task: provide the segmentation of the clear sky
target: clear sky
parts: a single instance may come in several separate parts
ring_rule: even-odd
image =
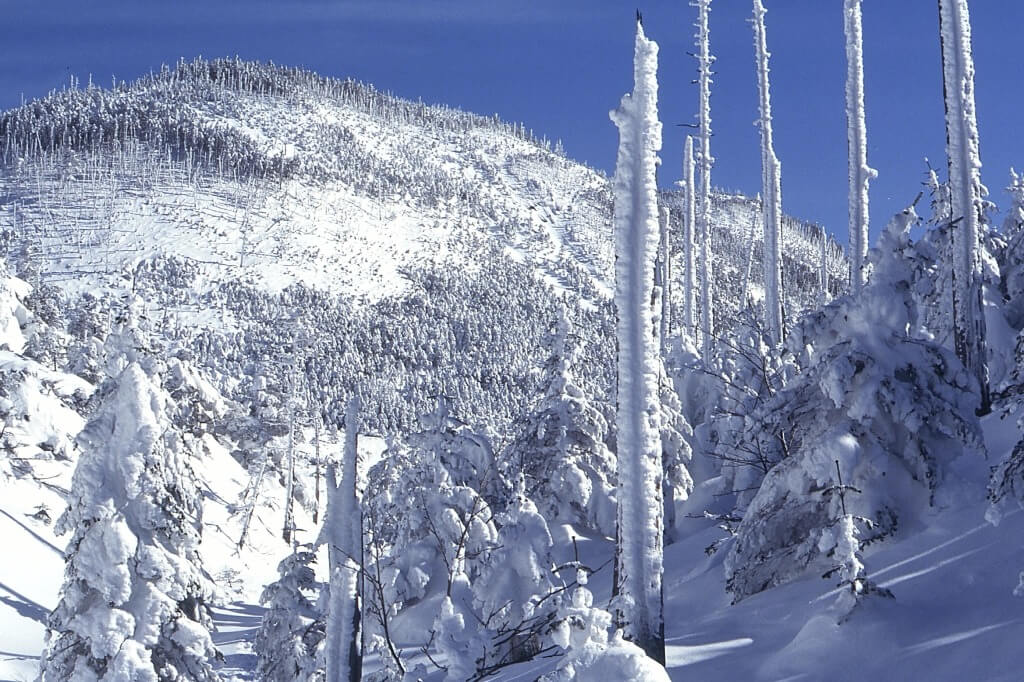
[[[524,123],[552,139],[562,139],[569,155],[611,173],[618,139],[607,113],[630,87],[635,2],[604,0],[295,0],[75,0],[0,0],[0,107],[6,108],[64,85],[72,74],[106,84],[111,78],[130,79],[182,57],[233,55],[307,67],[328,75],[356,77],[404,97],[447,104]],[[845,242],[847,197],[842,0],[766,0],[777,152],[781,162],[785,212],[821,223]],[[945,162],[936,0],[864,0],[869,161],[881,174],[872,187],[872,233],[919,192],[926,155],[940,168]],[[1024,61],[1019,48],[1024,27],[1024,4],[1015,0],[972,0],[983,179],[1001,205],[1010,165],[1024,166],[1024,140],[1018,121],[1024,108]],[[714,184],[752,194],[760,190],[757,105],[749,0],[713,0],[712,50],[719,58],[712,100]],[[696,107],[695,64],[692,58],[695,11],[686,0],[641,1],[647,34],[661,44],[661,111],[666,130],[660,184],[668,186],[678,178],[685,129],[674,124],[693,122]]]

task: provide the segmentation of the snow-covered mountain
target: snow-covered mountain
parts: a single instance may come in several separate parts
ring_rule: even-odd
[[[494,244],[512,259],[524,261],[549,283],[589,296],[608,291],[612,269],[609,183],[602,174],[565,158],[519,126],[459,111],[400,100],[358,83],[325,79],[306,72],[234,61],[196,62],[114,89],[65,90],[0,116],[0,155],[10,166],[0,179],[3,199],[0,225],[16,232],[16,242],[31,238],[44,255],[47,279],[89,281],[85,274],[118,274],[156,256],[177,256],[200,265],[196,290],[227,280],[249,282],[275,292],[296,281],[366,304],[409,289],[402,271],[432,263],[474,270],[482,252]],[[715,214],[717,243],[730,249],[714,249],[727,271],[745,268],[751,229],[757,242],[761,229],[752,225],[752,202],[719,194]],[[784,234],[790,263],[817,273],[819,233],[791,219]],[[846,275],[839,248],[829,243],[829,274],[838,280]],[[796,276],[792,285],[795,306],[815,284]],[[754,254],[754,273],[759,272],[759,251]]]

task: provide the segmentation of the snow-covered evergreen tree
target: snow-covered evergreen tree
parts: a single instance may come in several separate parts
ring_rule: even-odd
[[[318,651],[325,635],[325,622],[316,607],[315,596],[319,588],[312,565],[315,561],[315,553],[306,546],[288,555],[279,564],[279,579],[264,589],[261,599],[266,608],[254,641],[254,649],[257,654],[256,672],[258,679],[270,682],[311,682],[324,680],[324,666]]]
[[[987,192],[980,178],[981,165],[978,128],[974,92],[974,66],[971,42],[971,27],[967,0],[939,0],[944,92],[952,220],[956,222],[953,231],[953,332],[955,349],[962,362],[975,374],[981,393],[981,412],[988,412],[991,406],[986,335],[986,323],[982,302],[982,242],[986,221],[985,197]]]
[[[450,657],[449,679],[460,679],[455,671],[485,665],[489,634],[474,627],[479,620],[472,590],[473,582],[482,574],[491,551],[496,547],[498,534],[491,507],[479,491],[489,485],[489,477],[493,475],[493,453],[489,438],[472,430],[452,414],[446,398],[440,398],[438,409],[424,419],[424,430],[408,437],[408,442],[395,441],[369,473],[365,506],[368,535],[365,575],[368,649],[379,653],[397,673],[404,673],[404,665],[389,628],[396,612],[442,594],[442,607],[430,632],[424,633],[424,646],[435,646]]]
[[[478,578],[472,585],[475,605],[479,611],[483,627],[491,633],[485,664],[493,669],[530,658],[550,646],[550,630],[559,601],[552,597],[563,583],[554,572],[554,564],[551,554],[553,543],[547,522],[530,499],[526,496],[524,483],[521,478],[515,487],[515,492],[505,511],[496,516],[498,531],[496,547],[490,552]]]
[[[49,618],[49,642],[42,658],[42,680],[216,680],[208,607],[215,588],[200,567],[198,551],[201,501],[182,438],[170,426],[166,396],[159,387],[159,377],[150,375],[136,362],[130,362],[115,380],[103,388],[99,409],[80,436],[81,454],[74,474],[68,509],[58,522],[57,531],[72,532],[60,602]]]
[[[918,519],[929,506],[943,499],[952,462],[961,456],[977,456],[985,451],[976,415],[976,384],[957,358],[945,348],[911,336],[920,316],[911,290],[915,277],[908,231],[917,219],[912,207],[895,217],[870,255],[873,270],[870,282],[859,294],[840,298],[818,313],[811,314],[794,329],[788,343],[804,370],[760,410],[755,423],[790,435],[772,458],[775,462],[746,511],[726,561],[728,587],[737,600],[794,578],[809,568],[831,569],[829,557],[842,549],[840,544],[850,533],[836,533],[833,527],[845,517],[839,496],[824,494],[835,484],[837,459],[845,482],[862,492],[846,499],[847,511],[863,521],[869,532],[860,542],[888,535]]]
[[[656,175],[662,132],[657,109],[657,44],[645,38],[642,24],[638,21],[634,57],[634,89],[610,115],[621,133],[614,185],[614,222],[616,237],[616,296],[618,353],[617,426],[618,500],[616,564],[622,626],[628,639],[635,642],[654,659],[664,663],[664,624],[662,610],[662,555],[663,551],[662,466],[658,388],[660,364],[651,306],[655,255],[658,242],[658,213]]]
[[[1005,218],[1002,231],[1007,244],[1000,262],[1000,289],[1007,301],[1006,308],[1004,312],[1011,327],[1018,330],[1024,328],[1024,174],[1019,174],[1011,168],[1010,181],[1006,191],[1011,197],[1012,202]]]
[[[867,137],[864,92],[863,37],[861,0],[844,0],[844,22],[846,38],[847,71],[846,92],[846,110],[848,130],[849,202],[849,237],[851,260],[851,288],[855,294],[864,286],[869,227],[869,183],[877,176],[877,172],[867,165]]]
[[[760,100],[760,119],[763,198],[762,206],[763,228],[763,257],[766,326],[773,344],[781,343],[783,337],[781,263],[781,165],[775,153],[773,137],[768,53],[765,20],[766,11],[761,0],[754,0],[753,7],[754,38]]]
[[[692,458],[692,448],[693,430],[683,413],[681,403],[672,383],[663,370],[659,383],[660,417],[660,437],[663,471],[663,501],[664,505],[663,524],[666,542],[672,542],[676,522],[675,504],[686,500],[693,489],[694,483],[688,467]]]
[[[513,482],[520,473],[525,477],[526,495],[535,502],[545,519],[552,523],[567,523],[609,536],[615,533],[615,457],[606,443],[609,428],[601,409],[593,403],[573,378],[573,369],[578,357],[578,345],[574,342],[571,324],[562,309],[554,334],[544,397],[526,417],[515,439],[502,451],[499,464],[503,478]]]

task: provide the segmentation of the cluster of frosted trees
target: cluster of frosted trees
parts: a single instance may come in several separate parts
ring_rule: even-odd
[[[869,581],[858,551],[862,542],[894,533],[897,521],[921,512],[888,495],[901,471],[935,489],[950,458],[935,459],[930,452],[982,451],[975,414],[991,409],[985,322],[982,305],[986,191],[981,182],[967,0],[943,0],[939,3],[949,166],[948,213],[939,219],[949,236],[951,295],[944,314],[925,319],[925,311],[944,300],[909,294],[940,286],[921,282],[942,266],[927,265],[930,244],[913,245],[907,234],[918,218],[912,207],[898,216],[887,229],[877,250],[868,250],[869,183],[876,173],[868,164],[860,0],[845,0],[842,7],[847,43],[847,107],[849,148],[851,295],[789,326],[798,340],[786,346],[781,274],[781,166],[774,149],[765,14],[762,0],[753,0],[754,48],[760,102],[764,306],[754,317],[753,351],[743,354],[752,337],[730,336],[716,326],[710,242],[711,115],[710,0],[697,0],[698,148],[687,138],[683,159],[683,326],[705,369],[738,378],[736,356],[761,367],[759,388],[734,387],[746,396],[720,394],[742,418],[717,431],[720,459],[759,471],[742,481],[753,494],[737,496],[740,523],[726,563],[729,588],[738,599],[792,578],[827,553],[836,563],[826,574],[839,576],[846,587],[839,610],[846,615],[864,594],[886,592]],[[618,615],[627,637],[659,661],[664,657],[661,575],[662,508],[658,493],[657,390],[666,325],[667,308],[656,304],[670,287],[669,256],[655,253],[659,244],[655,176],[661,131],[656,112],[655,52],[638,40],[635,91],[612,116],[621,131],[616,194],[618,353],[618,460],[617,590],[626,605]],[[786,488],[799,476],[833,494],[794,503]],[[888,443],[895,438],[904,444],[902,461],[886,464]],[[945,327],[957,359],[945,349],[919,337],[940,338]],[[847,491],[871,488],[874,493],[847,500]],[[896,361],[877,358],[879,347],[889,348]],[[971,382],[955,371],[959,363],[970,370]],[[891,477],[886,487],[873,478],[888,471]],[[1015,472],[1004,476],[1004,489],[1013,486]],[[788,368],[773,360],[789,352]],[[812,453],[831,452],[824,463]],[[810,408],[814,404],[835,406],[832,410]],[[714,423],[713,409],[702,417]],[[877,406],[865,411],[864,400]]]

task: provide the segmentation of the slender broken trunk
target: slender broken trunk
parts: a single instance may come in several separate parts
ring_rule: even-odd
[[[710,151],[711,128],[710,103],[711,68],[714,60],[710,53],[709,18],[711,0],[697,0],[698,16],[699,105],[700,151],[699,156],[700,166],[699,215],[698,221],[700,234],[701,325],[701,337],[702,355],[705,365],[712,366],[714,352],[714,300],[713,271],[711,251],[711,170],[714,160]]]
[[[956,354],[978,380],[981,394],[980,414],[991,410],[986,337],[987,333],[982,301],[981,240],[985,222],[984,196],[988,193],[981,181],[980,147],[974,93],[974,71],[969,13],[966,0],[939,0],[940,36],[942,55],[947,141],[946,148],[948,162],[952,220],[959,221],[951,228],[953,260],[953,335]]]
[[[772,342],[777,345],[783,341],[781,270],[781,166],[774,150],[769,73],[769,58],[764,17],[766,12],[761,0],[753,0],[753,21],[760,101],[760,119],[763,196],[762,209],[763,231],[763,265],[765,296],[764,303],[766,327]]]
[[[685,209],[683,217],[684,231],[683,239],[684,243],[683,325],[690,338],[696,346],[698,336],[696,327],[697,293],[696,275],[697,223],[697,201],[695,189],[695,167],[693,143],[692,137],[688,136],[684,147],[683,183],[685,202]]]
[[[863,48],[861,0],[844,0],[844,20],[848,69],[847,74],[846,99],[848,130],[849,202],[849,234],[851,269],[851,287],[854,294],[858,294],[864,284],[866,259],[868,247],[869,211],[869,182],[877,176],[876,171],[869,167],[867,159],[866,124],[864,96]]]

